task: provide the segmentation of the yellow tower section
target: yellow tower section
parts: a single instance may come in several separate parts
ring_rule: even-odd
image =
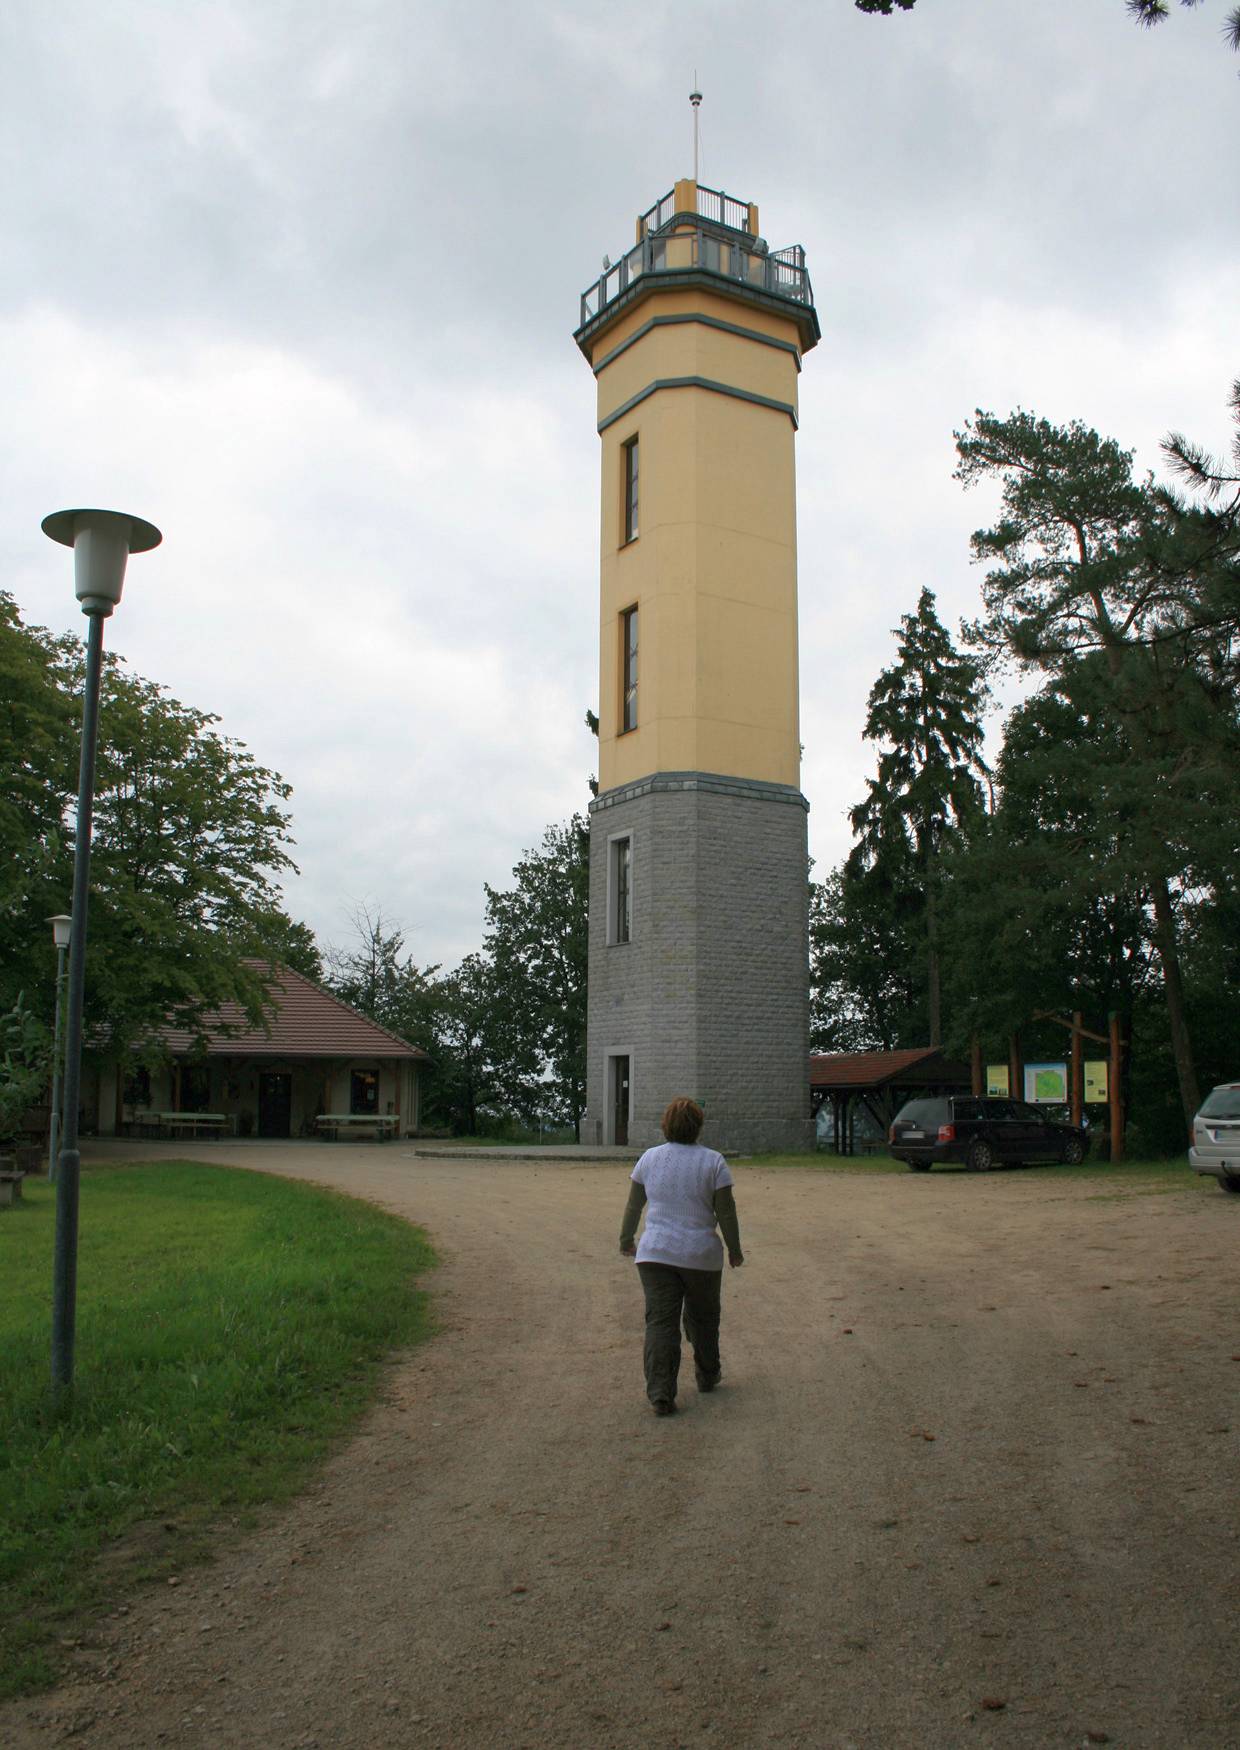
[[[797,582],[794,442],[801,357],[820,337],[801,250],[770,253],[759,237],[757,208],[685,180],[638,221],[637,247],[585,294],[577,341],[596,374],[602,456],[599,784],[603,794],[652,773],[710,773],[793,787],[799,785]]]

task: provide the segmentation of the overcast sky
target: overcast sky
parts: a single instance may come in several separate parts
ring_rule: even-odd
[[[520,852],[584,802],[597,748],[582,719],[597,702],[598,456],[592,376],[572,341],[581,290],[632,241],[634,218],[693,166],[688,90],[703,89],[701,181],[758,202],[770,246],[805,244],[824,340],[804,363],[798,459],[804,784],[819,869],[839,861],[874,752],[860,740],[867,692],[893,651],[892,630],[929,584],[950,627],[979,605],[967,539],[992,506],[953,481],[953,431],[978,407],[1086,420],[1154,465],[1169,427],[1221,449],[1229,383],[1240,371],[1240,59],[1222,44],[1223,0],[1138,31],[1115,0],[924,0],[911,15],[865,17],[847,0],[606,6],[577,0],[107,0],[9,0],[0,23],[6,101],[0,111],[0,391],[0,578],[30,622],[80,632],[68,556],[38,532],[44,513],[75,504],[132,510],[164,529],[164,547],[133,561],[107,643],[291,781],[300,878],[288,884],[288,908],[327,941],[343,942],[357,901],[381,905],[420,962],[453,963],[481,940],[484,880],[502,886]]]

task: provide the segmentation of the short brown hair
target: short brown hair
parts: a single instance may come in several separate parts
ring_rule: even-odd
[[[662,1132],[668,1141],[689,1144],[695,1143],[704,1124],[704,1112],[696,1102],[687,1097],[677,1097],[667,1106],[661,1121]]]

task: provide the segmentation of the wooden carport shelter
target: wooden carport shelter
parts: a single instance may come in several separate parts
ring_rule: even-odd
[[[821,1054],[810,1057],[811,1106],[816,1120],[820,1108],[829,1100],[833,1116],[834,1152],[840,1155],[854,1155],[856,1120],[859,1109],[869,1114],[884,1139],[893,1118],[903,1104],[917,1095],[969,1091],[972,1084],[970,1066],[946,1059],[939,1048],[929,1047],[903,1050]]]

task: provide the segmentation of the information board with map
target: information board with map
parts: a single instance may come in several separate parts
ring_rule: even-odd
[[[1025,1064],[1024,1069],[1024,1099],[1030,1103],[1067,1104],[1069,1097],[1067,1064],[1060,1062]]]

